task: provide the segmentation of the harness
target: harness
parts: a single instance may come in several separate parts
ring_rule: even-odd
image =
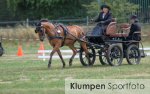
[[[56,24],[54,25],[55,27],[53,31],[55,32],[55,36],[49,37],[49,40],[58,39],[64,40],[63,41],[61,46],[65,46],[64,45],[68,32],[68,30],[66,26],[62,24]],[[61,27],[63,29],[64,37],[61,36],[60,33],[56,32],[60,29],[58,28]]]

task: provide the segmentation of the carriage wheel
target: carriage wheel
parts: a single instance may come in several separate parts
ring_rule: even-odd
[[[123,52],[120,46],[116,44],[112,44],[114,45],[110,45],[110,48],[109,46],[108,50],[106,54],[106,56],[108,63],[112,66],[118,66],[122,64],[123,58]]]
[[[4,51],[2,47],[0,47],[0,55],[1,57],[4,53]]]
[[[141,59],[141,56],[139,48],[135,45],[130,45],[127,49],[126,57],[128,64],[132,65],[135,64],[139,64]]]
[[[89,54],[91,64],[89,64],[89,61],[85,54],[85,53],[81,48],[79,55],[80,60],[82,65],[85,66],[93,65],[95,61],[96,57],[95,51],[92,47],[92,49],[88,49],[88,50],[90,54],[90,56]]]
[[[108,63],[106,56],[106,52],[104,51],[99,51],[99,59],[101,64],[103,65],[107,65]]]

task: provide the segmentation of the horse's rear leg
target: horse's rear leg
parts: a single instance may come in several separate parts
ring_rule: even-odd
[[[68,47],[71,49],[72,49],[73,53],[73,54],[69,61],[69,66],[72,66],[72,62],[74,58],[77,53],[77,51],[75,47],[73,46]]]
[[[65,63],[61,53],[59,48],[57,51],[57,52],[63,64],[63,69],[65,67]]]
[[[88,60],[89,66],[92,65],[91,62],[90,58],[90,54],[88,50],[87,46],[85,42],[81,42],[81,46],[83,49],[85,53]]]

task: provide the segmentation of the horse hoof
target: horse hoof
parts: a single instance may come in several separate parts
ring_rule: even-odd
[[[64,64],[62,68],[65,68],[65,66]]]
[[[69,64],[70,68],[72,65],[72,59],[70,59]]]
[[[73,66],[72,65],[72,63],[69,63],[69,67]]]
[[[64,66],[61,68],[64,69],[66,67]]]
[[[52,68],[50,67],[52,66],[48,65],[48,69]]]

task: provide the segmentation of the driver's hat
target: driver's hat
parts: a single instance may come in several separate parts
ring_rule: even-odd
[[[107,8],[108,10],[112,10],[111,9],[108,5],[102,5],[101,7],[101,11],[103,8]]]
[[[130,19],[138,19],[137,15],[131,15]]]

